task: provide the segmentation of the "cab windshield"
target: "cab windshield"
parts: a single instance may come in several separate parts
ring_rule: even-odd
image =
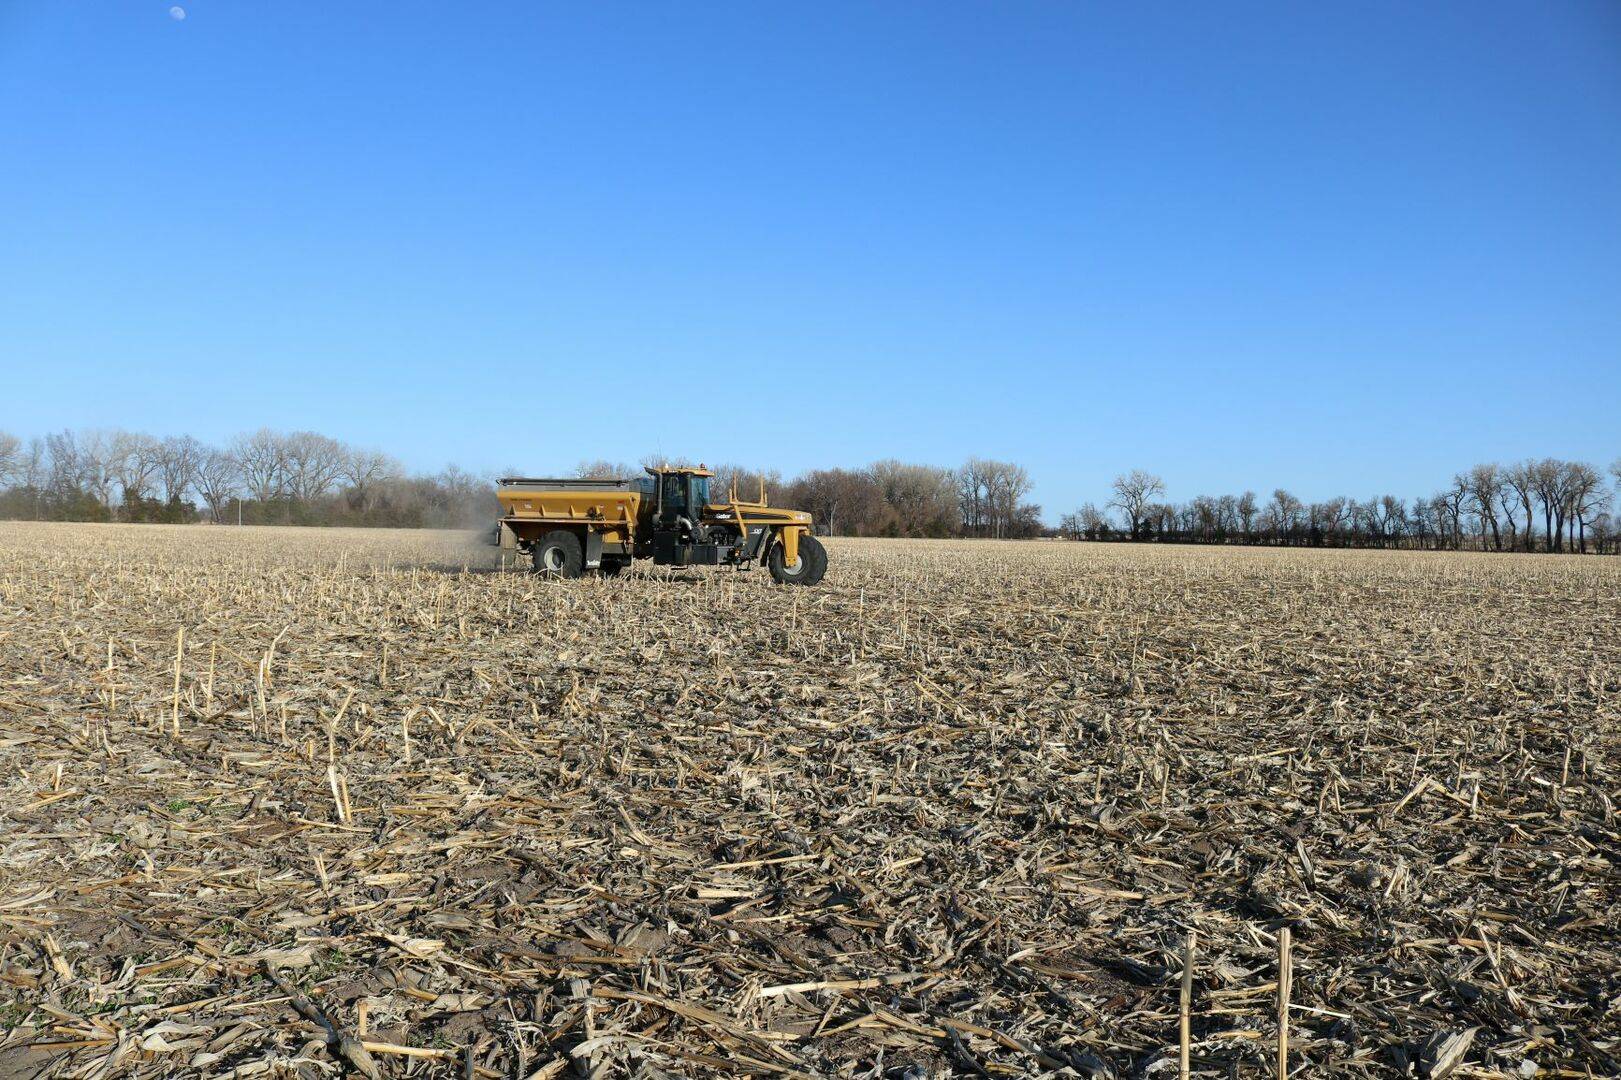
[[[672,518],[680,515],[701,513],[709,498],[709,477],[668,473],[663,474],[659,506],[661,516]]]
[[[665,474],[660,481],[660,514],[667,518],[673,518],[685,512],[684,486],[679,475]]]

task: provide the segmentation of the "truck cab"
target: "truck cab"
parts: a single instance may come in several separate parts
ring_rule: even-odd
[[[649,468],[648,472],[654,479],[654,494],[655,518],[658,523],[669,527],[682,520],[690,524],[700,521],[709,502],[709,483],[714,473],[702,469],[657,470]]]

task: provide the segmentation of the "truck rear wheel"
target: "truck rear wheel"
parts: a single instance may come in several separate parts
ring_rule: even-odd
[[[768,568],[774,580],[781,584],[814,585],[821,581],[827,569],[827,557],[825,549],[814,537],[807,534],[800,537],[798,544],[798,563],[792,566],[785,565],[783,545],[779,542],[773,545],[768,556]]]
[[[533,544],[531,550],[534,572],[560,578],[577,578],[581,576],[584,562],[583,549],[580,539],[575,533],[565,530],[557,530],[547,534]]]

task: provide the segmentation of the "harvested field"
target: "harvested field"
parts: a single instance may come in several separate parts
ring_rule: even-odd
[[[0,1075],[831,1076],[1176,1076],[1183,945],[1196,930],[1189,1024],[1192,1074],[1256,1076],[1275,1068],[1279,931],[1292,936],[1289,1064],[1302,1076],[1611,1076],[1621,1073],[1621,827],[1614,816],[1621,751],[1621,559],[955,542],[829,541],[832,568],[820,589],[774,588],[765,575],[707,572],[556,583],[486,568],[492,553],[460,536],[401,532],[0,524],[0,1009]]]

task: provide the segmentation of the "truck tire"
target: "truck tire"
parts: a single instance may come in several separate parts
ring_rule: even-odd
[[[556,530],[547,534],[532,544],[531,553],[534,572],[559,578],[577,578],[581,576],[584,562],[583,549],[579,536],[569,530]]]
[[[811,558],[815,560],[815,565],[811,569],[811,581],[806,581],[807,585],[821,585],[823,577],[827,576],[827,550],[817,538],[808,535],[798,543],[811,543]]]
[[[797,565],[790,567],[784,564],[784,549],[780,542],[774,544],[768,554],[767,565],[773,579],[780,584],[813,585],[821,581],[827,567],[826,549],[814,538],[807,534],[799,539],[799,559]]]
[[[801,541],[801,547],[808,547],[808,557],[814,561],[809,577],[804,583],[809,586],[819,584],[825,575],[828,565],[828,557],[825,547],[815,538],[807,534]]]

